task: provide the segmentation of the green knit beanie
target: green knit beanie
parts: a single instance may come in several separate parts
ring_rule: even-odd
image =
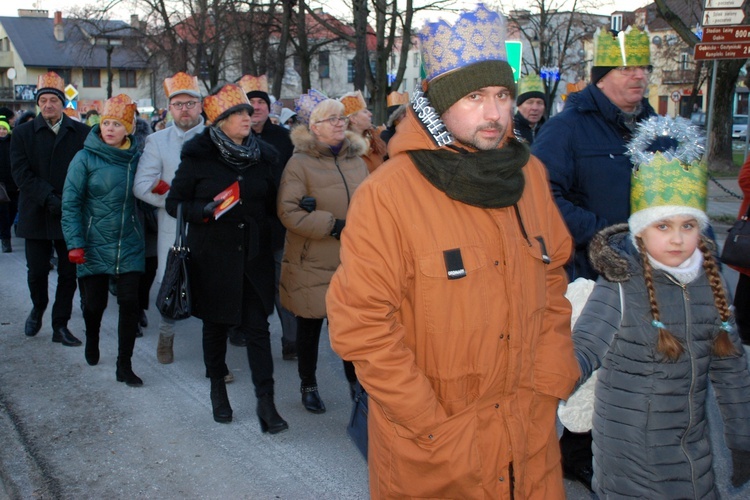
[[[500,60],[486,60],[462,67],[437,76],[428,83],[427,95],[433,108],[441,115],[456,102],[468,94],[479,89],[490,86],[503,86],[509,89],[514,98],[516,90],[512,69],[508,62]]]

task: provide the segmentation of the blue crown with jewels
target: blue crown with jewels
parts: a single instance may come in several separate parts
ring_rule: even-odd
[[[505,22],[503,17],[497,13],[489,10],[481,2],[475,11],[462,13],[458,20],[451,26],[444,20],[426,24],[419,34],[422,58],[427,80],[429,81],[447,72],[478,62],[496,60],[507,61],[505,42]]]

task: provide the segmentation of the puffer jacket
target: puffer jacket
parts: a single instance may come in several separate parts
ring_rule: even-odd
[[[721,320],[715,306],[711,287],[705,273],[683,287],[663,270],[654,270],[653,277],[660,319],[686,350],[676,362],[665,361],[656,348],[658,332],[651,324],[652,318],[640,255],[631,242],[626,224],[604,229],[591,242],[591,260],[601,275],[574,329],[574,344],[584,380],[598,367],[593,419],[594,489],[601,498],[665,498],[698,499],[717,498],[706,414],[706,401],[710,379],[723,416],[726,445],[733,450],[750,451],[750,376],[745,355],[735,328],[729,335],[740,354],[721,358],[712,355],[714,339],[720,331]],[[620,285],[625,310],[621,307]]]
[[[354,362],[357,376],[371,397],[368,419],[370,488],[371,498],[514,498],[564,499],[559,447],[554,424],[559,399],[567,397],[579,375],[570,338],[570,306],[564,296],[567,281],[563,268],[573,249],[571,240],[550,193],[543,165],[532,156],[523,169],[525,188],[516,208],[483,209],[454,200],[431,184],[411,161],[409,150],[437,148],[411,108],[388,144],[391,159],[378,168],[355,194],[342,240],[341,263],[332,280],[327,299],[331,346],[344,359]],[[458,279],[449,278],[445,252],[459,258],[466,274]],[[509,464],[512,462],[515,491],[511,491]]]
[[[144,272],[145,260],[143,231],[137,216],[135,200],[132,190],[136,167],[140,155],[135,137],[130,136],[131,141],[129,149],[119,149],[105,144],[99,134],[99,124],[91,130],[84,144],[84,148],[76,154],[70,164],[63,191],[62,229],[68,250],[79,248],[84,249],[86,263],[77,266],[77,275],[81,277],[100,274],[117,275],[132,272]]]
[[[291,138],[296,150],[284,169],[277,199],[278,218],[287,229],[279,288],[280,297],[282,305],[297,316],[305,318],[322,318],[326,316],[325,295],[331,278],[339,263],[340,241],[330,235],[336,219],[346,219],[352,195],[368,174],[365,163],[360,157],[365,151],[365,141],[351,132],[347,132],[342,148],[337,155],[333,154],[328,146],[316,140],[303,124],[292,129]],[[297,206],[304,195],[316,198],[316,210],[310,213]]]
[[[633,165],[625,150],[633,132],[626,126],[623,113],[594,85],[588,85],[585,89],[570,96],[563,111],[553,117],[541,128],[532,145],[532,153],[538,157],[547,168],[553,194],[575,243],[576,249],[574,261],[567,268],[571,282],[580,277],[596,280],[596,274],[587,259],[587,248],[591,239],[597,232],[605,227],[627,221],[630,214],[630,182]],[[656,113],[644,98],[636,121],[641,121]]]

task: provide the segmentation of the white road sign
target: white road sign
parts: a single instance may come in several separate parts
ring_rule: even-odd
[[[742,9],[724,9],[722,10],[705,10],[704,12],[702,25],[705,26],[728,25],[739,25],[742,21],[744,17],[744,13]]]
[[[722,9],[741,8],[745,0],[705,0],[705,9]]]

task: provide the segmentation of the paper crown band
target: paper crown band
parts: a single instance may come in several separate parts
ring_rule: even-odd
[[[409,103],[409,92],[402,92],[393,91],[387,95],[387,107],[396,106]]]
[[[203,108],[210,122],[215,123],[226,117],[230,113],[243,108],[248,109],[253,109],[245,93],[242,88],[235,84],[227,84],[219,90],[219,92],[204,99]]]
[[[165,79],[163,83],[164,92],[168,99],[171,99],[174,95],[185,94],[199,98],[201,97],[198,79],[196,76],[192,76],[184,72],[179,72],[174,75]]]
[[[631,25],[625,30],[620,32],[615,36],[607,29],[598,28],[594,37],[594,59],[593,66],[598,67],[643,66],[650,65],[650,42],[648,32]]]
[[[303,123],[309,125],[311,113],[318,104],[323,101],[329,98],[323,93],[315,89],[310,89],[307,94],[303,94],[299,98],[295,99],[295,110],[299,120]]]
[[[126,129],[128,134],[132,134],[135,121],[135,114],[137,110],[137,106],[127,94],[119,94],[105,101],[100,122],[110,118],[123,124]]]
[[[266,75],[257,76],[249,75],[244,75],[238,82],[238,84],[246,94],[247,93],[257,91],[268,93],[268,81]]]
[[[545,92],[544,86],[540,76],[535,73],[531,73],[520,78],[517,84],[518,85],[518,89],[517,93],[519,97],[525,93],[536,92],[544,94]]]
[[[357,112],[367,108],[366,103],[361,91],[355,91],[343,95],[339,100],[344,106],[344,115],[349,116]]]
[[[427,23],[419,33],[422,59],[427,81],[432,80],[450,71],[478,62],[493,60],[507,61],[505,42],[505,21],[498,13],[488,10],[481,2],[475,11],[462,13],[458,20],[452,26],[443,20],[433,23]]]

